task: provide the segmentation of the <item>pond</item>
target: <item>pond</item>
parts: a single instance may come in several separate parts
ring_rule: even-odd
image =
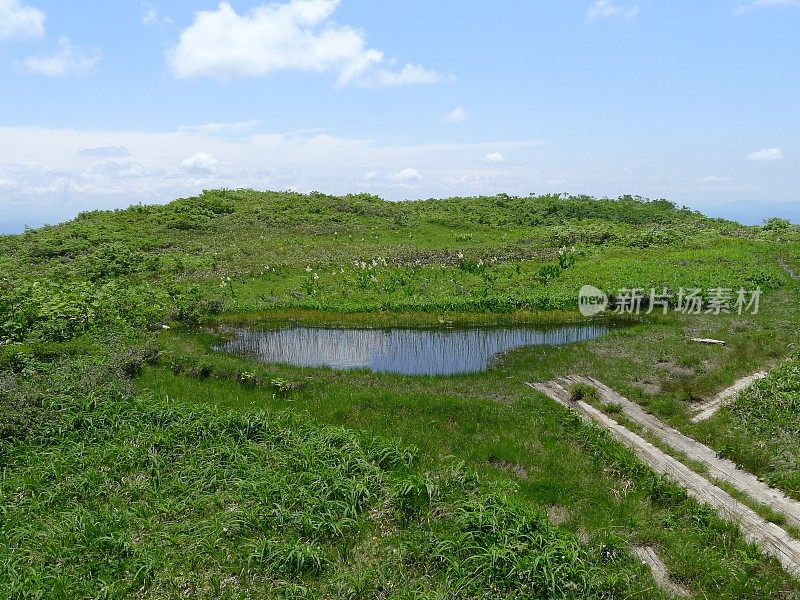
[[[219,345],[215,349],[241,356],[250,357],[266,363],[283,363],[297,366],[326,367],[337,369],[365,368],[375,372],[385,372],[412,375],[450,375],[484,371],[490,367],[495,357],[507,351],[526,346],[559,346],[596,339],[609,333],[612,325],[594,323],[543,327],[523,326],[483,327],[444,329],[409,329],[405,328],[375,329],[333,328],[294,326],[284,328],[263,330],[235,329],[233,338]]]

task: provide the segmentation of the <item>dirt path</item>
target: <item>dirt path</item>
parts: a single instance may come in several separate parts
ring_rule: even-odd
[[[766,377],[767,371],[760,371],[738,380],[734,384],[718,393],[711,399],[697,406],[698,413],[692,417],[691,421],[695,423],[705,420],[713,416],[718,410],[731,401],[737,394],[745,389],[755,382]]]
[[[783,270],[793,279],[797,280],[800,279],[800,276],[789,263],[786,262],[783,258],[779,257],[778,259],[778,263]]]
[[[572,401],[568,390],[556,381],[541,383],[526,383],[532,388],[546,395],[562,405],[578,412],[584,420],[593,421],[607,429],[614,438],[634,451],[638,458],[659,474],[665,475],[686,489],[688,495],[716,510],[722,517],[738,524],[745,539],[760,546],[764,552],[776,558],[789,573],[796,577],[800,577],[800,543],[780,527],[765,520],[747,506],[688,467],[591,405],[581,400]]]

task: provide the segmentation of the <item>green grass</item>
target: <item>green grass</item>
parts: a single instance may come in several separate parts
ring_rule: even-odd
[[[244,360],[215,354],[202,359],[211,369],[207,379],[184,374],[192,372],[191,362],[181,363],[168,353],[161,360],[173,367],[147,369],[139,383],[142,389],[238,413],[265,408],[303,414],[317,421],[372,432],[416,446],[426,469],[455,458],[493,481],[516,481],[516,496],[528,504],[562,510],[568,515],[564,526],[575,534],[608,541],[618,548],[641,542],[655,543],[675,575],[691,587],[718,597],[747,597],[751,584],[756,586],[753,597],[770,595],[769,584],[758,574],[778,567],[760,561],[734,530],[658,479],[599,431],[589,427],[545,398],[531,393],[518,382],[512,387],[501,384],[505,377],[472,376],[457,378],[422,378],[364,374],[344,374],[323,369],[292,369],[288,367],[260,366]],[[274,398],[270,390],[235,383],[235,373],[242,368],[291,378],[306,372],[305,386],[287,398]],[[463,391],[458,381],[466,379]],[[485,380],[496,379],[492,386]]]
[[[691,404],[742,376],[783,361],[800,341],[795,311],[800,289],[778,265],[778,256],[798,266],[800,231],[795,227],[744,227],[655,200],[504,196],[391,203],[372,197],[220,190],[168,204],[85,214],[71,222],[0,239],[0,595],[10,597],[488,597],[659,597],[653,581],[628,550],[630,544],[655,544],[673,576],[700,598],[796,597],[799,584],[742,539],[738,531],[652,473],[606,436],[522,384],[572,373],[594,376],[671,423],[797,495],[796,359],[706,424],[690,424]],[[576,291],[585,283],[613,292],[622,287],[762,287],[764,295],[759,315],[653,315],[632,319],[603,339],[562,348],[532,347],[511,352],[488,372],[455,377],[420,377],[263,365],[210,351],[219,323],[257,327],[287,322],[368,327],[577,322]],[[725,347],[697,345],[689,337],[725,338]]]
[[[421,469],[413,450],[340,427],[322,426],[264,407],[238,412],[214,410],[162,387],[159,393],[122,397],[114,385],[121,377],[114,367],[87,363],[81,379],[70,382],[84,393],[104,394],[104,401],[43,400],[57,416],[5,450],[0,493],[3,508],[0,582],[6,597],[116,597],[124,595],[217,597],[410,597],[421,594],[455,597],[525,595],[537,597],[600,597],[649,595],[649,576],[624,549],[599,540],[583,541],[549,523],[545,512],[509,496],[510,486],[481,481],[472,471],[452,462],[433,470]],[[222,389],[196,384],[201,394],[215,396]],[[69,369],[56,374],[71,379]]]
[[[769,484],[784,490],[796,499],[800,497],[800,357],[796,354],[775,368],[766,378],[755,383],[737,396],[734,402],[721,410],[709,423],[701,428],[701,434],[715,436],[715,446],[724,455],[764,478]]]

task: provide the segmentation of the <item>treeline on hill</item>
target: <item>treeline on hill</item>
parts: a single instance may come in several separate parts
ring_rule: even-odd
[[[235,291],[218,289],[219,276],[234,278],[283,267],[286,280],[291,269],[351,266],[353,259],[375,259],[411,269],[428,264],[458,267],[475,282],[455,282],[455,287],[471,285],[482,290],[464,309],[565,308],[573,301],[570,291],[554,291],[545,298],[519,299],[512,290],[492,299],[492,291],[520,276],[520,270],[504,274],[501,265],[527,259],[538,260],[531,281],[546,284],[563,272],[563,259],[556,260],[560,248],[628,248],[679,247],[722,238],[769,241],[798,237],[797,228],[775,219],[765,228],[744,227],[729,221],[708,218],[667,201],[625,197],[614,200],[550,195],[525,197],[499,196],[390,203],[368,195],[330,196],[319,194],[216,190],[165,205],[133,206],[125,210],[88,212],[67,223],[0,237],[0,341],[64,341],[86,332],[128,327],[137,329],[158,327],[162,321],[173,319],[192,321],[220,309]],[[419,275],[405,272],[397,280],[386,284],[387,297],[379,302],[387,309],[459,308],[448,299],[458,295],[444,290],[442,300],[425,291],[437,282],[410,287],[406,283]],[[349,301],[332,293],[325,304],[300,272],[283,293],[283,304],[322,308],[347,306]],[[353,273],[354,286],[365,288],[365,273]],[[446,251],[456,246],[464,249],[464,255]],[[395,288],[403,288],[406,297],[396,298]],[[259,289],[259,299],[274,296]],[[496,274],[489,261],[499,265]],[[249,308],[240,302],[236,310]],[[374,307],[364,301],[361,308]]]

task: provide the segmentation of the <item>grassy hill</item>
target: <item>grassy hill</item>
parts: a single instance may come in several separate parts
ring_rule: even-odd
[[[630,548],[654,544],[676,578],[699,597],[794,597],[800,592],[797,582],[741,538],[740,532],[655,475],[609,438],[521,384],[574,371],[597,376],[660,416],[799,497],[796,444],[789,444],[798,389],[792,362],[720,416],[702,425],[689,424],[690,404],[744,374],[788,360],[800,338],[795,310],[800,289],[778,262],[800,267],[800,230],[776,219],[759,228],[707,217],[662,200],[500,196],[392,203],[374,197],[219,190],[167,204],[85,213],[69,223],[0,237],[0,590],[8,597],[454,597],[657,597],[662,594]],[[485,374],[428,378],[264,365],[211,351],[217,323],[292,322],[368,326],[577,321],[577,290],[586,283],[616,295],[621,288],[763,289],[759,314],[642,315],[605,338],[564,348],[535,347],[515,351]],[[726,347],[701,346],[688,341],[694,335],[724,338]],[[766,415],[764,396],[780,398]]]

